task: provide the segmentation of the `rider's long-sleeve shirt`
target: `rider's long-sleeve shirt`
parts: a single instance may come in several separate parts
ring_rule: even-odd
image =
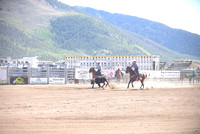
[[[134,69],[138,68],[137,64],[135,63],[134,62],[131,66],[132,69],[134,66]]]
[[[101,67],[98,63],[96,66],[96,69],[101,70]]]
[[[116,70],[120,69],[121,71],[121,66],[116,66],[115,69]]]
[[[97,70],[101,70],[101,68],[100,64],[99,64],[94,60],[96,64],[96,68]]]

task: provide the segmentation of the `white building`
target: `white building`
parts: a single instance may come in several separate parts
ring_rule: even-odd
[[[152,55],[154,56],[67,56],[65,57],[65,61],[67,65],[67,68],[83,68],[87,69],[91,67],[95,67],[96,65],[95,61],[98,62],[100,62],[102,69],[109,70],[114,70],[118,63],[119,63],[123,71],[124,70],[125,70],[128,65],[129,67],[132,63],[133,59],[135,59],[137,64],[138,65],[140,70],[159,70],[159,56]]]
[[[37,58],[39,57],[35,56],[37,57],[25,57],[21,59],[13,59],[10,57],[9,57],[6,59],[0,59],[0,63],[2,67],[3,66],[6,65],[4,66],[17,67],[30,67],[34,68],[38,67],[39,60]]]

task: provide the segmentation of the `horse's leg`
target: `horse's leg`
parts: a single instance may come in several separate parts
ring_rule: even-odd
[[[103,88],[105,84],[105,80],[103,83],[102,89]]]
[[[144,80],[143,82],[143,90],[144,88]]]
[[[94,88],[94,81],[92,79],[91,82],[92,88]]]
[[[140,89],[142,89],[142,86],[144,89],[144,84],[142,80],[141,83]]]
[[[98,86],[101,87],[100,83],[98,83]]]
[[[133,82],[135,81],[132,81],[132,87],[134,87]]]
[[[108,83],[107,80],[105,81],[106,83],[105,87],[107,87]]]
[[[95,84],[95,79],[94,77],[91,81],[92,87],[93,89]]]
[[[142,89],[142,86],[144,89],[144,84],[142,80],[141,81],[141,85],[140,89]]]
[[[129,87],[129,85],[131,81],[130,79],[127,87],[128,89]]]
[[[106,86],[106,88],[108,84],[109,86],[109,83],[106,79],[106,84],[107,82]]]

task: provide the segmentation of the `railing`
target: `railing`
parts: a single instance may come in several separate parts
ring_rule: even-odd
[[[89,82],[91,78],[82,77],[76,78],[74,77],[78,75],[77,70],[75,76],[75,68],[66,68],[66,66],[58,68],[46,66],[44,67],[37,68],[33,68],[23,67],[24,68],[9,67],[8,66],[7,71],[3,70],[4,76],[6,73],[6,80],[2,80],[0,81],[4,81],[0,83],[15,84],[63,84],[76,82],[78,81],[74,79],[78,79],[79,82]],[[200,80],[200,71],[193,70],[173,71],[150,71],[146,70],[148,71],[141,71],[141,73],[146,73],[147,75],[147,79],[157,80],[172,81],[183,82],[198,83]],[[107,74],[108,79],[113,82],[116,82],[116,79],[114,78],[113,69],[109,71],[112,72],[112,76]],[[129,80],[129,75],[124,73],[124,77],[121,80],[122,83],[127,83]],[[84,73],[89,75],[89,73],[88,69],[85,69]],[[80,75],[84,74],[80,73]],[[1,79],[4,77],[0,77]]]
[[[10,84],[65,84],[68,82],[74,82],[75,78],[75,69],[71,68],[65,68],[67,67],[59,68],[55,68],[47,66],[48,67],[38,68],[24,68],[8,67],[7,70],[8,70],[7,77],[7,83]]]

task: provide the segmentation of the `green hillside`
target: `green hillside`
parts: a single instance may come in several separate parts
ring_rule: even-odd
[[[171,28],[163,24],[145,19],[136,17],[137,16],[132,16],[120,14],[115,13],[115,14],[103,11],[90,8],[82,7],[76,7],[87,12],[110,23],[124,29],[138,34],[152,40],[157,43],[160,44],[169,49],[183,54],[187,54],[195,56],[200,57],[200,52],[199,54],[200,48],[200,35],[195,34],[179,29],[177,29]]]
[[[171,61],[175,59],[196,58],[186,55],[182,55],[166,48],[144,37],[131,32],[120,29],[104,21],[82,12],[74,8],[61,3],[56,0],[20,0],[16,1],[10,0],[1,2],[0,7],[0,43],[1,47],[0,52],[0,57],[5,58],[10,55],[13,58],[21,58],[27,56],[38,56],[42,60],[54,60],[64,59],[65,56],[74,55],[154,55],[159,54],[162,60]]]
[[[54,60],[63,59],[67,54],[72,55],[70,54],[76,55],[81,53],[73,52],[68,50],[57,48],[53,45],[54,43],[51,38],[54,36],[49,29],[51,19],[70,13],[73,14],[74,12],[71,7],[67,6],[62,10],[58,10],[54,8],[45,0],[37,1],[25,0],[27,1],[21,0],[16,1],[10,0],[0,2],[0,16],[1,14],[0,21],[0,43],[1,47],[0,52],[0,57],[3,58],[10,56],[13,58],[21,58],[27,56],[39,56],[39,59],[46,60]],[[69,7],[68,11],[66,7]]]
[[[55,33],[54,41],[58,43],[60,48],[65,49],[76,51],[81,51],[88,55],[111,55],[142,54],[149,54],[147,53],[141,49],[134,46],[132,42],[126,37],[117,31],[116,29],[109,25],[101,21],[86,15],[79,14],[77,15],[71,15],[60,17],[52,21],[51,20],[52,33]]]
[[[64,49],[76,51],[83,52],[87,55],[160,55],[161,59],[167,61],[171,61],[175,59],[179,59],[191,57],[187,55],[181,55],[158,44],[148,39],[134,33],[117,28],[100,20],[92,18],[92,17],[80,14],[76,15],[72,15],[60,17],[52,21],[51,22],[51,30],[55,35],[53,39],[57,44],[57,47]]]

